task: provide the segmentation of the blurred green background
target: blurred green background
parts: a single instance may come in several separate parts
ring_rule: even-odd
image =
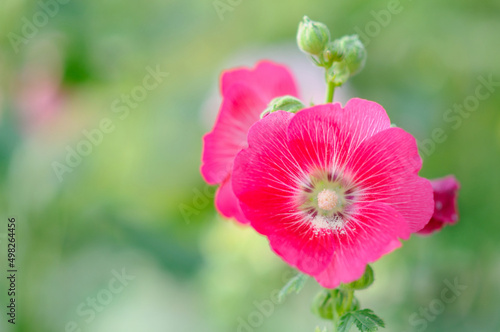
[[[387,331],[500,331],[500,218],[500,114],[500,62],[500,1],[488,0],[381,1],[275,1],[253,0],[160,1],[2,0],[0,7],[0,273],[1,331],[241,331],[313,331],[315,326],[328,326],[310,312],[310,303],[319,286],[311,279],[302,293],[290,296],[284,304],[273,304],[273,295],[294,273],[270,251],[266,240],[251,230],[216,216],[212,201],[214,189],[205,185],[199,173],[202,134],[210,130],[217,108],[219,72],[231,65],[253,65],[259,57],[292,63],[304,61],[296,66],[321,81],[321,75],[294,46],[297,25],[304,14],[327,24],[335,37],[365,31],[369,58],[365,68],[335,97],[342,101],[355,96],[377,101],[385,107],[394,123],[415,135],[425,152],[422,175],[431,178],[453,173],[460,181],[460,223],[430,237],[412,237],[402,248],[375,263],[376,284],[359,294],[363,306],[372,308],[386,320]],[[17,324],[7,324],[7,217],[17,218]],[[441,307],[446,280],[467,286],[458,297]],[[87,152],[62,173],[55,171],[77,147]],[[162,71],[155,88],[140,89],[149,71]],[[482,79],[494,81],[485,99],[473,99]],[[436,127],[447,134],[444,142],[429,143]],[[95,133],[105,120],[109,132]],[[141,96],[127,104],[131,92]],[[309,91],[301,96],[308,102],[312,97]],[[113,284],[123,272],[128,278]],[[86,133],[96,142],[88,146]],[[421,310],[432,312],[427,319]],[[323,85],[315,93],[324,94]]]

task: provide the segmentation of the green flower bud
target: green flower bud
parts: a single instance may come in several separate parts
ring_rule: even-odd
[[[323,51],[330,39],[330,33],[328,28],[323,23],[312,21],[306,16],[304,16],[303,21],[299,25],[297,36],[297,42],[300,49],[304,52],[313,55],[320,55]]]
[[[345,36],[341,38],[334,41],[331,46],[331,53],[341,54],[341,58],[347,65],[351,76],[359,72],[364,66],[366,61],[367,55],[366,50],[363,44],[357,35],[352,35],[350,36]]]
[[[317,295],[313,301],[312,308],[313,313],[321,318],[329,320],[333,319],[333,307],[335,304],[335,300],[336,299],[332,298],[330,290],[326,289],[322,289]]]
[[[359,309],[359,301],[353,294],[354,290],[350,290],[343,285],[339,288],[331,290],[327,289],[323,289],[318,293],[313,302],[312,308],[312,312],[318,316],[325,319],[331,320],[335,312],[340,317],[347,312]]]
[[[267,108],[261,113],[260,118],[262,118],[266,115],[273,112],[280,110],[295,113],[304,108],[305,107],[302,102],[298,99],[292,96],[287,95],[287,96],[278,97],[273,99],[269,104]]]
[[[352,290],[359,290],[364,289],[370,286],[374,281],[374,276],[373,269],[369,266],[371,265],[367,265],[364,273],[362,277],[359,279],[344,286]]]
[[[333,41],[328,43],[323,53],[323,57],[326,62],[328,67],[330,67],[333,62],[336,61],[340,61],[342,58],[342,51],[340,45],[340,41],[341,40],[337,39]]]
[[[333,82],[335,86],[340,86],[346,82],[350,76],[350,72],[348,66],[345,61],[340,61],[342,62],[334,62],[332,66],[327,70],[326,74],[326,78],[327,82]]]

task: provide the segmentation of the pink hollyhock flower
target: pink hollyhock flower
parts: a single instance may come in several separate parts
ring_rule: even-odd
[[[435,205],[434,212],[431,219],[427,225],[417,233],[424,235],[429,234],[444,227],[445,224],[455,224],[458,220],[457,195],[460,187],[459,183],[453,175],[447,176],[447,177],[431,180],[430,181],[434,191],[434,199]]]
[[[232,186],[246,217],[258,232],[268,237],[272,249],[289,264],[314,277],[323,287],[334,288],[341,283],[351,282],[363,276],[366,265],[400,246],[399,239],[408,239],[410,234],[423,228],[433,213],[433,192],[429,180],[418,176],[421,164],[415,139],[401,128],[390,128],[391,123],[384,109],[375,102],[359,99],[351,99],[343,109],[339,103],[314,106],[294,114],[280,111],[268,115],[251,127],[248,133],[248,148],[243,149],[235,158],[232,179]]]
[[[277,97],[285,95],[297,96],[297,89],[291,74],[285,67],[266,61],[258,63],[254,69],[238,69],[224,72],[221,79],[221,90],[223,99],[217,120],[212,131],[204,136],[204,143],[202,157],[201,173],[208,184],[221,184],[216,194],[215,203],[217,210],[226,217],[233,217],[244,224],[249,222],[242,213],[231,184],[231,175],[234,158],[239,151],[247,146],[247,131],[260,118],[260,114],[265,110],[271,100]]]

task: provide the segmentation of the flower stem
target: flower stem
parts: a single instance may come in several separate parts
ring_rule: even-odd
[[[332,305],[333,319],[332,317],[333,325],[333,332],[337,332],[340,318],[335,307],[335,303],[336,302],[332,301]],[[331,290],[332,296],[332,298],[335,298],[334,291],[335,290]]]
[[[349,307],[346,308],[346,312],[351,310],[352,306],[353,299],[354,295],[354,291],[352,290],[348,290],[347,306]]]
[[[333,101],[335,86],[336,85],[332,82],[328,82],[327,85],[327,90],[326,103],[332,103]]]

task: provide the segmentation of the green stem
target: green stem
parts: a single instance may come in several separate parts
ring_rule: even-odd
[[[346,308],[346,312],[350,311],[352,307],[352,304],[354,295],[354,291],[352,290],[348,290],[347,306],[349,306]]]
[[[340,318],[335,307],[335,305],[336,307],[335,300],[331,302],[333,307],[332,309],[333,315],[332,322],[333,320],[333,332],[337,332],[338,330],[338,326],[340,322]],[[333,300],[335,298],[334,295],[334,290],[332,289],[331,291]]]
[[[328,82],[327,85],[327,92],[326,103],[332,103],[333,101],[335,86],[333,82]]]

